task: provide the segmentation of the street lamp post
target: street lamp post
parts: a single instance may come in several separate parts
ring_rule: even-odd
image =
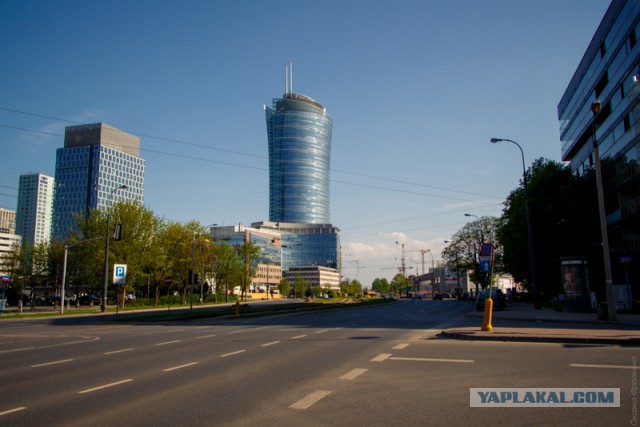
[[[475,217],[480,224],[480,248],[485,243],[484,232],[484,224],[480,217],[476,215],[465,213],[464,215],[467,217]],[[478,279],[481,280],[482,286],[485,289],[487,285],[485,275],[480,272],[480,277],[476,279],[476,292],[478,289]],[[481,265],[481,261],[479,251],[476,251],[476,254],[474,254],[474,269],[475,265]],[[476,264],[476,256],[478,256],[477,264]]]
[[[460,283],[459,268],[458,250],[456,246],[454,244],[454,250],[456,262],[456,273],[457,285],[458,299],[461,299],[462,295]],[[445,239],[444,243],[452,243],[453,245],[453,242],[446,240]],[[468,290],[468,285],[467,288]]]
[[[598,199],[600,223],[601,234],[605,276],[605,288],[607,303],[608,320],[613,321],[617,320],[616,300],[615,289],[613,284],[610,258],[610,254],[604,197],[601,163],[596,136],[596,120],[601,108],[601,102],[598,99],[591,104],[591,111],[593,115],[592,129],[593,135],[593,155],[595,164],[596,182]]]
[[[196,237],[199,236],[199,233],[195,232],[193,234],[192,249],[192,253],[191,268],[189,280],[190,282],[190,311],[194,310],[193,309],[193,297],[195,278],[195,253],[197,244]],[[214,227],[218,224],[212,224],[202,228],[204,229]]]
[[[530,265],[531,287],[534,299],[534,310],[541,310],[541,304],[539,298],[539,294],[537,276],[537,267],[535,253],[535,247],[533,226],[528,191],[527,177],[524,154],[522,147],[516,142],[509,139],[495,138],[491,138],[491,143],[506,142],[510,142],[517,146],[521,153],[523,172],[523,183],[525,194],[525,204],[528,234],[529,262]]]
[[[117,187],[112,190],[109,196],[109,203],[107,209],[106,234],[105,232],[105,253],[104,266],[103,289],[103,299],[101,309],[102,312],[106,312],[107,304],[108,280],[109,265],[108,261],[109,249],[110,236],[109,229],[110,215],[111,203],[114,193],[118,190],[122,189],[126,189],[129,187],[123,184]]]
[[[432,295],[436,294],[435,293],[435,275],[434,258],[432,253],[430,249],[425,250],[425,253],[429,253],[431,257],[431,265],[432,283]]]

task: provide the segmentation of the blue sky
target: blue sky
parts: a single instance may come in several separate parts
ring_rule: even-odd
[[[527,167],[537,157],[561,160],[556,107],[610,2],[602,0],[514,0],[242,1],[0,1],[0,207],[15,209],[19,174],[30,172],[55,173],[55,149],[63,145],[64,126],[101,121],[141,136],[142,157],[146,159],[145,205],[166,219],[226,225],[268,220],[267,140],[263,106],[284,93],[285,63],[293,61],[293,91],[312,97],[324,105],[334,121],[331,173],[331,220],[341,231],[346,276],[360,279],[366,287],[376,277],[392,278],[402,253],[395,242],[405,243],[407,266],[422,269],[419,249],[430,249],[437,261],[446,240],[469,220],[463,213],[499,216],[505,196],[517,186],[522,173],[520,153],[513,144],[489,144],[491,136],[517,140],[524,149]]]

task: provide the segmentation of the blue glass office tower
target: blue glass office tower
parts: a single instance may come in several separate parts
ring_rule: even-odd
[[[329,175],[332,129],[332,121],[325,109],[321,104],[306,96],[286,92],[282,99],[273,99],[273,108],[265,107],[269,150],[269,221],[314,224],[325,224],[330,222],[329,207]]]
[[[64,147],[57,150],[56,157],[54,212],[53,226],[55,239],[64,240],[76,226],[76,215],[85,216],[92,209],[107,209],[111,204],[123,201],[137,201],[143,204],[145,162],[140,156],[140,141],[138,137],[122,131],[103,123],[66,127]],[[114,190],[123,185],[127,185],[127,189]]]
[[[323,105],[308,96],[292,93],[290,74],[287,75],[285,93],[282,98],[274,99],[272,108],[265,107],[269,157],[269,221],[255,224],[258,228],[274,230],[282,234],[283,254],[282,268],[318,266],[334,268],[340,271],[340,251],[339,230],[330,224],[329,180],[332,128],[332,120]],[[290,63],[287,70],[288,74],[291,69]]]
[[[610,256],[614,285],[631,284],[636,298],[640,289],[640,49],[640,0],[613,0],[594,35],[558,106],[562,160],[569,162],[572,169],[582,175],[595,167],[593,145],[594,139],[592,103],[600,99],[602,107],[597,117],[595,137],[601,158],[607,227],[611,251]]]

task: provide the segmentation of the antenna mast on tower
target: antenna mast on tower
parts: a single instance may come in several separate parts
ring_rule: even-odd
[[[292,63],[290,60],[289,63],[285,65],[285,95],[293,93],[292,92],[292,83],[293,77],[292,79],[293,69]]]

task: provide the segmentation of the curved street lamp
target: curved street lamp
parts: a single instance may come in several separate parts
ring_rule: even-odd
[[[109,246],[110,236],[109,229],[110,215],[111,203],[114,193],[118,190],[122,189],[126,189],[129,187],[123,184],[118,187],[114,188],[111,192],[109,196],[109,203],[107,209],[106,234],[105,232],[105,255],[104,266],[103,289],[103,299],[101,309],[102,312],[106,312],[107,304],[108,280],[109,263],[108,262]]]
[[[491,138],[491,143],[506,142],[510,142],[517,146],[521,152],[523,172],[523,183],[525,194],[525,204],[528,234],[528,240],[529,258],[531,282],[531,287],[534,299],[534,310],[541,310],[541,305],[539,298],[537,275],[537,271],[535,253],[534,235],[530,205],[528,191],[527,179],[524,153],[522,147],[516,142],[510,139],[498,138]]]

